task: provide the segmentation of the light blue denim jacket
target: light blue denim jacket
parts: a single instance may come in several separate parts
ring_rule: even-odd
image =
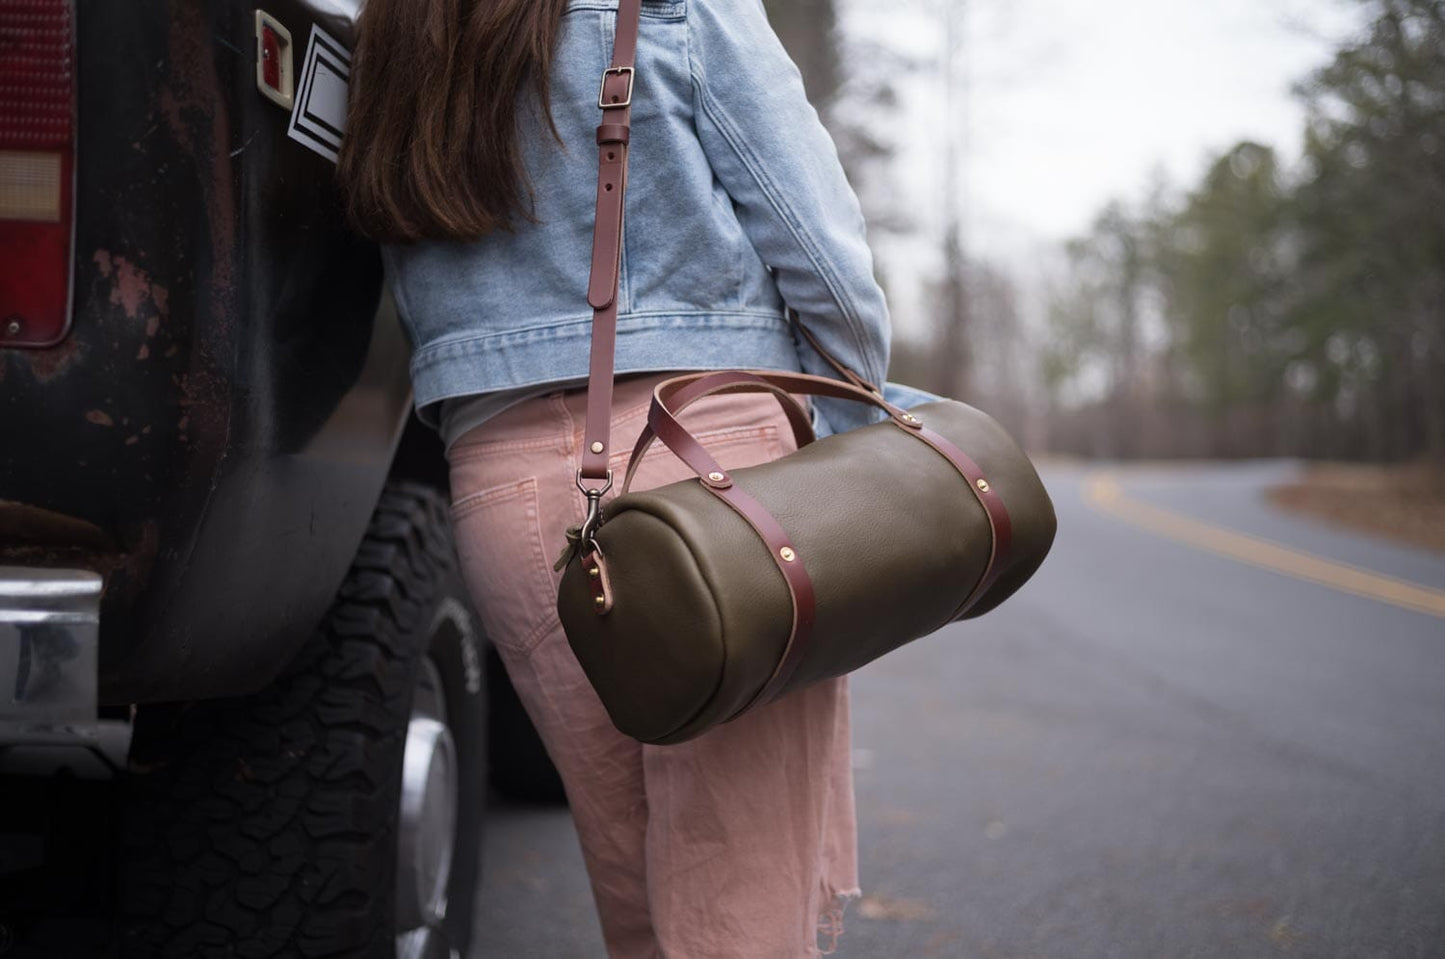
[[[784,304],[794,309],[825,348],[872,382],[883,382],[888,363],[889,321],[884,295],[874,278],[859,205],[843,174],[833,143],[806,99],[801,78],[755,0],[643,0],[635,78],[616,353],[617,372],[763,367],[833,375],[829,366],[792,333]],[[563,143],[554,141],[530,95],[520,113],[524,162],[531,176],[536,221],[468,243],[431,242],[383,247],[388,275],[412,345],[414,401],[424,422],[436,426],[436,402],[448,397],[576,380],[586,375],[592,313],[586,302],[597,172],[598,86],[612,50],[617,0],[571,0],[562,19],[551,84],[552,113]],[[836,432],[873,421],[866,405],[824,400],[817,404],[820,433]],[[925,397],[890,393],[908,405]]]

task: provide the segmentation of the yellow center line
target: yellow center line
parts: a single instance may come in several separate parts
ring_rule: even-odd
[[[1085,502],[1098,512],[1114,517],[1162,536],[1254,566],[1428,615],[1445,618],[1445,591],[1394,578],[1350,565],[1329,560],[1248,535],[1223,529],[1133,498],[1124,493],[1116,479],[1108,473],[1097,473],[1086,478],[1083,495]]]

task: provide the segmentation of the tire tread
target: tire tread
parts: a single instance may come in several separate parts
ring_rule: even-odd
[[[443,577],[456,567],[445,502],[433,488],[410,482],[390,482],[383,492],[361,546],[326,620],[276,682],[252,697],[142,710],[137,717],[125,840],[122,955],[160,959],[229,956],[313,959],[329,956],[391,957],[394,950],[394,903],[379,900],[375,890],[393,888],[384,871],[394,871],[400,762],[382,761],[403,749],[414,667],[428,624],[420,622]]]

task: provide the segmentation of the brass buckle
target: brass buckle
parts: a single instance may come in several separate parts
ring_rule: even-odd
[[[633,67],[626,66],[622,67],[608,67],[602,74],[599,90],[598,105],[603,110],[629,107],[631,102],[635,72]],[[627,92],[625,97],[621,102],[609,103],[604,101],[606,90],[606,82],[608,77],[614,74],[625,74],[627,78]]]

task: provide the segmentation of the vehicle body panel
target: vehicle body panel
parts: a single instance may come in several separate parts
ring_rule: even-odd
[[[0,563],[94,569],[105,577],[100,629],[100,701],[118,703],[228,695],[255,690],[273,678],[321,618],[350,564],[388,471],[409,410],[408,344],[384,289],[377,247],[348,231],[342,218],[332,162],[286,136],[288,114],[256,91],[254,6],[225,1],[80,0],[77,4],[78,98],[76,221],[72,330],[51,349],[0,349]],[[297,71],[318,12],[328,32],[341,33],[355,4],[285,0],[264,7],[292,31]]]

